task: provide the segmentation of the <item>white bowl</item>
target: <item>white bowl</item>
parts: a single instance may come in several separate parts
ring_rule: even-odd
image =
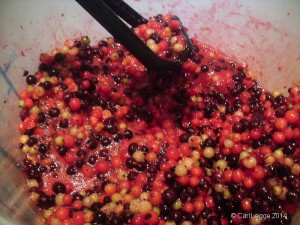
[[[0,193],[0,224],[10,224],[6,221],[7,217],[15,224],[26,224],[36,216],[27,203],[27,198],[22,195],[23,181],[21,172],[14,166],[14,162],[20,160],[17,146],[18,142],[18,129],[17,129],[19,110],[17,106],[18,98],[16,93],[25,85],[25,80],[22,76],[24,69],[33,73],[37,70],[39,54],[43,52],[48,52],[56,46],[62,46],[64,40],[84,35],[88,35],[94,43],[109,34],[82,9],[75,1],[69,0],[38,1],[34,0],[14,0],[10,1],[2,1],[0,11],[0,47],[1,51],[0,58],[0,119],[1,123],[0,136],[0,169],[6,173],[0,173],[1,182]],[[146,17],[170,12],[179,16],[184,24],[189,30],[189,34],[201,41],[216,47],[242,62],[247,62],[255,77],[269,90],[278,89],[286,93],[288,87],[299,82],[300,66],[300,15],[298,11],[300,7],[300,1],[294,0],[287,1],[279,0],[266,1],[254,0],[221,0],[217,1],[205,0],[198,1],[194,0],[185,1],[161,0],[126,0],[129,4]],[[300,222],[295,218],[294,223]]]

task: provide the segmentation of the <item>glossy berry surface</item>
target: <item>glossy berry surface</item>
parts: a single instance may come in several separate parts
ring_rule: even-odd
[[[84,36],[74,40],[67,40],[62,48],[56,48],[50,53],[41,53],[39,70],[34,74],[26,77],[27,86],[20,93],[20,152],[24,154],[23,169],[28,179],[30,197],[40,210],[40,215],[45,224],[60,225],[132,224],[137,225],[209,224],[289,224],[292,216],[299,207],[300,195],[300,115],[300,86],[290,87],[288,97],[277,92],[271,93],[261,87],[245,64],[234,61],[219,51],[193,39],[194,47],[192,53],[181,66],[181,71],[167,75],[171,78],[166,80],[163,73],[150,77],[144,66],[113,38],[102,39],[92,47],[90,37]],[[173,60],[186,48],[185,40],[180,30],[180,24],[177,17],[168,14],[154,16],[145,24],[136,27],[134,31],[147,45],[154,52],[161,57]],[[248,213],[280,215],[280,217],[261,220],[250,218],[232,218],[233,213]]]

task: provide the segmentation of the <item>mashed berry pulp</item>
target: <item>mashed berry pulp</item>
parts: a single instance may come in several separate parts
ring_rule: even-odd
[[[190,56],[183,64],[180,72],[170,76],[166,83],[163,77],[154,81],[143,65],[113,38],[102,39],[96,46],[91,46],[87,35],[74,40],[67,40],[62,48],[56,48],[49,54],[41,54],[39,68],[35,74],[26,76],[27,87],[20,92],[20,150],[24,155],[23,168],[28,180],[30,198],[39,208],[41,217],[45,224],[58,225],[131,224],[138,225],[209,224],[290,224],[292,216],[299,207],[300,193],[299,175],[300,171],[299,157],[300,147],[300,86],[289,88],[289,96],[285,97],[278,92],[269,93],[255,80],[246,65],[231,60],[221,52],[193,39],[194,48]],[[159,56],[173,61],[186,47],[177,17],[168,14],[152,17],[149,22],[134,29],[135,33]],[[231,216],[248,214],[268,215],[264,217]]]

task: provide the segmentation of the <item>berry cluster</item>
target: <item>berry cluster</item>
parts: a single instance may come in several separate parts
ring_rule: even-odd
[[[27,87],[20,92],[20,150],[24,155],[24,172],[28,178],[30,198],[41,209],[40,214],[46,225],[94,225],[98,224],[115,225],[125,224],[142,225],[242,224],[290,224],[292,216],[299,207],[300,195],[300,156],[300,86],[289,88],[289,96],[285,97],[277,92],[271,93],[263,89],[247,69],[247,65],[234,62],[217,50],[193,39],[194,48],[189,58],[183,63],[181,71],[165,84],[163,78],[153,82],[142,65],[121,45],[112,38],[103,39],[95,46],[90,46],[90,39],[85,36],[75,40],[67,40],[62,48],[56,48],[49,54],[41,54],[38,72],[26,76]],[[135,33],[160,57],[174,59],[186,48],[185,41],[180,31],[178,18],[170,15],[159,15],[150,19],[148,23],[134,29]],[[253,218],[232,217],[232,213],[250,213],[262,214],[284,213],[285,217]]]

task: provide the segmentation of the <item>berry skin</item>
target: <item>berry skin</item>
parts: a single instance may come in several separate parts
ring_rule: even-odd
[[[255,166],[251,171],[251,176],[256,180],[261,180],[265,177],[266,173],[264,168],[262,166],[258,165],[259,166]]]
[[[169,189],[165,190],[162,194],[162,198],[163,202],[169,205],[173,204],[176,200],[177,199],[177,195],[175,191],[171,189]]]
[[[83,212],[82,211],[78,211],[74,213],[73,212],[73,216],[72,218],[75,225],[83,225],[85,223],[85,219],[84,215],[85,216]]]
[[[26,78],[26,82],[28,85],[32,85],[36,83],[37,81],[36,76],[32,75],[28,75]]]
[[[248,176],[250,177],[245,177],[243,181],[243,184],[246,189],[250,189],[254,187],[255,183],[255,181],[252,177]]]
[[[133,225],[144,225],[145,223],[145,216],[141,214],[137,214],[132,218],[131,223]]]
[[[286,119],[284,118],[277,118],[274,123],[276,129],[280,131],[284,131],[287,127],[288,123]]]
[[[69,208],[65,207],[61,207],[57,209],[55,213],[56,218],[57,218],[61,221],[63,221],[69,218],[69,214],[70,212]]]
[[[66,189],[66,186],[61,182],[55,182],[52,187],[52,189],[56,194],[61,193],[65,193]]]
[[[232,176],[232,180],[236,183],[241,183],[244,177],[244,173],[243,170],[239,169],[237,169],[233,171]]]
[[[71,110],[76,111],[78,111],[79,110],[81,106],[81,102],[80,99],[76,98],[71,98],[69,104],[69,105],[71,109]]]
[[[283,144],[285,142],[286,138],[284,133],[282,132],[276,131],[278,132],[274,132],[272,136],[273,141],[278,144]]]
[[[288,110],[285,114],[285,118],[289,124],[295,124],[299,121],[300,115],[299,117],[299,112],[295,112],[297,111],[290,109],[292,110]]]
[[[100,173],[102,174],[106,174],[109,170],[109,163],[104,160],[98,160],[98,161],[95,166],[96,170]]]
[[[158,223],[159,219],[159,217],[157,213],[158,212],[153,211],[149,211],[145,214],[144,218],[146,223],[150,225],[154,225]]]

